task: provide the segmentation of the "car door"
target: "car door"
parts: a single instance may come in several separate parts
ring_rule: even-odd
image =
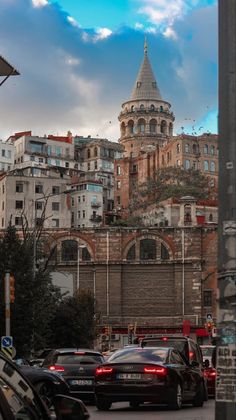
[[[171,366],[175,369],[180,378],[182,383],[183,399],[186,400],[190,399],[191,395],[191,370],[190,368],[186,363],[177,350],[173,349],[170,354],[169,358]]]

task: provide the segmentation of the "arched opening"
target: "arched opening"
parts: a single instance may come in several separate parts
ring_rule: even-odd
[[[144,119],[142,118],[143,119],[139,119],[138,122],[138,133],[145,133],[146,123]]]
[[[165,120],[162,120],[161,123],[161,132],[162,134],[166,134],[167,124]]]
[[[170,258],[168,249],[166,247],[162,242],[161,244],[161,258],[162,260],[166,260]]]
[[[96,146],[94,149],[94,156],[97,157],[98,155],[98,151]]]
[[[213,215],[211,213],[209,216],[209,222],[213,222]]]
[[[129,260],[135,260],[135,251],[136,249],[135,244],[133,244],[128,251],[126,259]]]
[[[129,134],[133,134],[134,132],[134,124],[133,120],[129,120],[128,125],[128,130]]]
[[[156,133],[157,121],[155,119],[151,119],[149,124],[150,132],[151,133]]]
[[[140,260],[155,260],[156,258],[156,241],[153,239],[144,239],[140,241]]]
[[[208,154],[208,146],[206,143],[204,146],[204,154]]]
[[[61,244],[61,260],[66,262],[67,261],[77,261],[78,249],[78,244],[76,240],[63,240]]]
[[[91,260],[91,256],[87,248],[87,247],[83,248],[82,249],[82,255],[81,257],[82,261],[89,261]]]
[[[121,136],[124,136],[126,131],[125,123],[123,122],[121,125]]]
[[[211,161],[210,164],[210,170],[211,172],[215,172],[216,170],[216,165],[214,161]]]
[[[153,105],[152,103],[150,107],[151,111],[154,111],[155,109],[154,103]]]
[[[142,110],[145,108],[143,104],[141,104],[140,107],[141,111]]]
[[[134,105],[132,105],[131,108],[131,112],[134,112]]]
[[[184,209],[184,222],[186,223],[190,223],[191,221],[191,204],[185,204]]]
[[[91,156],[91,152],[89,148],[87,151],[87,158],[90,158]]]
[[[185,146],[185,153],[189,153],[190,151],[190,147],[188,143],[186,143]]]

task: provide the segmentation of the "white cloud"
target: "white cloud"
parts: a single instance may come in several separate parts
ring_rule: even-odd
[[[142,23],[138,22],[136,22],[135,25],[135,29],[142,30],[143,30],[144,26]]]
[[[94,41],[102,40],[108,38],[110,35],[111,37],[112,31],[110,29],[103,27],[105,28],[98,28],[96,31],[96,35],[94,37]]]
[[[172,27],[168,27],[164,30],[163,34],[166,38],[170,38],[174,40],[178,39],[177,38],[177,35],[173,28]]]
[[[32,3],[34,7],[43,7],[47,5],[48,5],[48,1],[46,0],[32,0]]]
[[[68,16],[67,19],[71,24],[71,25],[76,27],[80,27],[80,26],[76,20],[71,16]]]

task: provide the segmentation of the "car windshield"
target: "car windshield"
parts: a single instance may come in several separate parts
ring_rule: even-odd
[[[188,354],[188,348],[187,344],[185,340],[177,340],[173,338],[165,338],[167,337],[153,340],[144,339],[142,342],[142,347],[147,347],[151,346],[151,347],[155,346],[164,347],[173,347],[183,354],[186,355]]]
[[[214,347],[201,347],[201,352],[202,350],[203,357],[212,357],[212,355]]]
[[[56,361],[56,363],[61,364],[88,364],[99,364],[103,362],[104,361],[101,355],[97,354],[89,353],[73,353],[75,352],[71,353],[58,354]]]
[[[143,363],[152,362],[165,363],[168,353],[168,349],[164,348],[127,348],[116,352],[109,358],[109,362],[125,362],[140,363],[145,362]]]

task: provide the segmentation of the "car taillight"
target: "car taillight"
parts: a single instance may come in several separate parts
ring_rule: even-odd
[[[191,350],[189,353],[189,359],[191,360],[193,358],[194,354],[193,350],[192,352]]]
[[[144,373],[155,374],[161,376],[166,376],[167,374],[167,369],[164,367],[144,367]]]
[[[112,373],[113,369],[114,368],[106,367],[100,367],[96,368],[95,374],[98,375],[104,374],[108,374]]]
[[[168,337],[162,337],[163,342],[164,341],[168,341]]]
[[[65,370],[64,367],[59,365],[51,365],[51,367],[50,365],[48,369],[51,371],[62,372],[66,371]]]
[[[216,375],[216,370],[212,369],[207,369],[209,370],[204,370],[204,376],[207,377],[215,377]]]

